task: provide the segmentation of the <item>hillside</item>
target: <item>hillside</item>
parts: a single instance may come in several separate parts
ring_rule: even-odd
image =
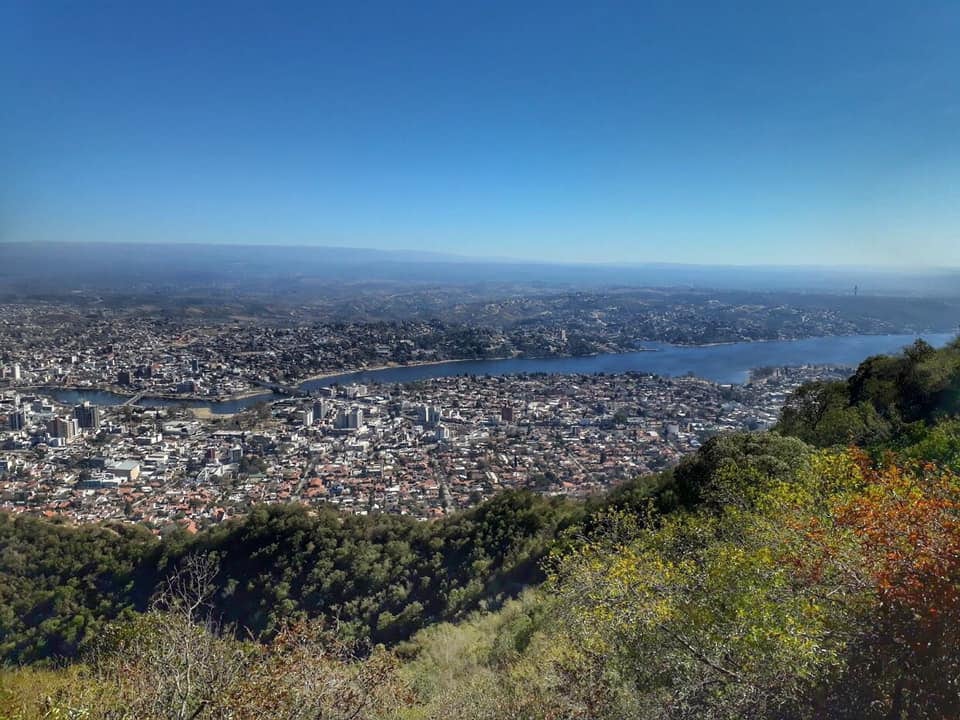
[[[784,409],[778,431],[801,439],[818,447],[825,447],[848,444],[874,448],[886,447],[899,448],[925,439],[931,426],[949,425],[960,411],[960,338],[937,351],[921,339],[898,355],[871,357],[864,361],[847,381],[811,383],[798,390]]]
[[[917,343],[899,356],[869,358],[847,382],[804,386],[791,400],[775,433],[718,436],[668,474],[639,479],[585,505],[513,492],[438,523],[418,523],[399,517],[351,517],[290,507],[261,508],[247,518],[197,535],[156,539],[133,527],[69,527],[27,518],[0,517],[0,651],[8,662],[83,661],[62,671],[27,669],[2,675],[0,717],[40,717],[51,708],[85,708],[89,717],[722,718],[949,718],[960,713],[960,429],[960,343],[938,351]]]
[[[216,561],[219,568],[212,600],[218,619],[241,628],[242,634],[271,635],[287,619],[322,616],[338,618],[343,638],[391,643],[403,639],[430,622],[455,619],[472,610],[494,604],[545,577],[538,564],[554,538],[584,510],[563,500],[549,500],[527,492],[506,493],[468,513],[435,523],[422,523],[400,516],[345,516],[330,508],[312,512],[301,506],[261,506],[245,518],[193,536],[178,533],[160,541],[139,528],[121,525],[106,527],[60,525],[37,519],[0,514],[0,653],[5,660],[20,663],[73,658],[89,647],[107,622],[144,609],[185,557],[201,555]]]

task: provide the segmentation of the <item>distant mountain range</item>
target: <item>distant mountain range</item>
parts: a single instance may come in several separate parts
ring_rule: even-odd
[[[294,278],[342,283],[449,284],[515,284],[571,288],[592,288],[616,286],[681,287],[753,290],[779,290],[842,293],[930,296],[960,296],[960,269],[909,269],[797,266],[721,266],[666,264],[573,264],[476,258],[420,251],[393,251],[343,247],[174,244],[54,243],[0,243],[0,292],[40,292],[202,286],[210,284],[239,290]]]

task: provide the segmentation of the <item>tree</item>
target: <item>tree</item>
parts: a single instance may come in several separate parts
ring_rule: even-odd
[[[953,471],[928,464],[902,465],[890,457],[877,466],[860,452],[852,455],[859,468],[863,485],[853,494],[836,497],[829,523],[811,526],[807,557],[823,564],[835,563],[842,571],[835,574],[847,589],[867,589],[874,601],[860,635],[851,646],[847,674],[833,688],[836,704],[854,716],[857,707],[871,708],[872,714],[864,713],[859,717],[896,718],[906,717],[953,718],[960,714],[960,543],[960,478]]]
[[[337,639],[336,633],[324,629],[321,624],[299,622],[284,627],[270,645],[260,652],[247,677],[235,686],[225,705],[233,709],[232,717],[238,720],[257,720],[270,717],[279,720],[312,720],[317,717],[332,720],[360,720],[397,716],[401,709],[412,702],[412,697],[398,674],[399,665],[395,656],[378,646],[363,659],[357,654],[356,648]]]
[[[203,717],[228,719],[234,715],[222,702],[250,669],[255,655],[250,647],[221,636],[221,629],[209,612],[215,577],[218,571],[216,560],[208,556],[190,555],[170,577],[149,611],[131,622],[116,624],[108,628],[93,658],[93,665],[100,682],[116,684],[120,707],[128,709],[135,717],[192,720]]]
[[[547,587],[555,595],[564,634],[597,676],[618,680],[630,688],[642,718],[730,718],[778,716],[808,695],[812,683],[828,675],[838,665],[843,639],[831,630],[833,609],[819,604],[819,585],[797,586],[792,571],[771,548],[773,526],[762,518],[735,508],[723,516],[681,515],[666,520],[657,528],[638,525],[634,516],[612,516],[603,532],[559,561]]]

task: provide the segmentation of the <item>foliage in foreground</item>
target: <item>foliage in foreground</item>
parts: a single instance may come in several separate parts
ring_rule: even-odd
[[[343,717],[608,719],[765,718],[952,718],[960,712],[960,478],[947,467],[890,457],[876,463],[858,450],[819,453],[789,466],[769,466],[769,446],[754,445],[740,466],[712,462],[696,511],[657,514],[610,509],[556,552],[547,564],[548,581],[494,612],[477,614],[458,624],[436,623],[393,650],[372,647],[358,653],[335,635],[301,623],[285,624],[268,644],[238,641],[231,630],[210,623],[207,605],[184,611],[183,601],[156,605],[133,621],[109,626],[84,667],[67,670],[80,682],[40,682],[32,669],[3,676],[6,718],[57,717],[56,712],[91,718]],[[216,567],[202,585],[215,593]],[[208,556],[196,555],[189,562],[203,568]],[[36,693],[37,685],[49,687],[50,701]]]
[[[953,718],[960,713],[960,477],[933,465],[873,464],[859,452],[819,455],[789,478],[738,487],[735,476],[719,476],[710,490],[737,502],[645,523],[630,515],[612,514],[605,529],[555,560],[550,579],[537,596],[510,605],[499,614],[456,627],[434,627],[415,638],[421,650],[409,669],[423,695],[426,717],[476,717],[581,718]]]
[[[220,720],[251,720],[268,717],[283,720],[331,719],[337,720],[396,717],[412,698],[399,678],[396,657],[379,647],[359,658],[354,649],[316,623],[287,624],[269,644],[240,641],[211,619],[209,602],[216,568],[206,557],[194,556],[176,573],[150,610],[129,622],[110,624],[83,665],[59,673],[29,669],[0,674],[0,719],[87,718],[94,720],[190,720],[205,718]]]

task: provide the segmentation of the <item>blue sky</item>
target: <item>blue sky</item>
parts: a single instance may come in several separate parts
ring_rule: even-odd
[[[221,242],[339,245],[571,261],[802,264],[960,265],[960,6],[959,2],[582,2],[221,2],[69,2],[5,0],[0,15],[0,240],[20,241]]]

